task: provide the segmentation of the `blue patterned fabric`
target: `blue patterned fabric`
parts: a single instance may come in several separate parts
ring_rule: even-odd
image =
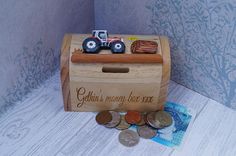
[[[141,1],[131,0],[105,0],[103,1],[95,0],[95,21],[96,28],[103,29],[107,29],[112,33],[141,34],[154,34],[165,35],[170,37],[172,64],[171,79],[185,86],[222,103],[229,107],[236,109],[236,0],[151,0],[145,0]]]

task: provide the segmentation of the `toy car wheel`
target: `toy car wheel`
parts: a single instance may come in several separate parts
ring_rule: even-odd
[[[123,42],[119,41],[114,41],[111,45],[111,49],[112,53],[124,53],[125,51],[125,44]]]
[[[84,52],[89,53],[98,53],[100,49],[100,46],[101,44],[99,40],[95,38],[88,38],[84,40],[82,45]]]

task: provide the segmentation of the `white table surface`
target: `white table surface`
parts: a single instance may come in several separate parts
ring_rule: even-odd
[[[215,101],[201,95],[171,81],[169,88],[168,101],[182,104],[195,110],[197,114],[192,126],[183,146],[179,149],[172,149],[146,139],[141,139],[139,144],[135,147],[129,148],[122,146],[118,141],[118,137],[119,131],[115,129],[107,129],[102,126],[96,124],[95,119],[95,113],[78,113],[64,112],[60,86],[60,82],[59,73],[57,73],[39,88],[30,93],[24,101],[18,103],[0,118],[0,156],[10,155],[21,156],[27,156],[36,155],[49,156],[53,155],[60,156],[68,156],[73,155],[78,156],[93,155],[110,156],[114,155],[133,156],[145,155],[150,156],[204,156],[236,156],[236,111],[230,109],[220,104]]]

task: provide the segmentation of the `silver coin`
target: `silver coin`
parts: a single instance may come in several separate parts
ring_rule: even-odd
[[[145,126],[139,126],[137,129],[137,131],[140,137],[147,139],[149,139],[155,137],[157,133],[157,130],[154,129],[148,126],[144,125]]]
[[[172,117],[172,121],[173,121],[171,125],[163,128],[164,129],[160,129],[159,128],[158,133],[166,134],[174,132],[176,130],[175,125],[174,119]]]
[[[119,142],[123,145],[127,147],[131,147],[137,145],[139,143],[139,139],[140,139],[138,134],[134,131],[130,130],[124,130],[120,132],[119,137]]]
[[[112,120],[104,126],[108,128],[113,128],[117,126],[121,121],[121,117],[119,113],[114,111],[108,111],[110,112],[112,116]]]
[[[162,111],[158,111],[155,115],[155,120],[159,122],[162,128],[166,127],[171,125],[173,121],[172,122],[172,117],[171,116],[168,112]]]
[[[172,118],[170,114],[164,111],[160,111],[156,112],[151,112],[147,114],[147,121],[149,125],[155,128],[160,129],[171,125],[172,123]]]
[[[160,127],[160,123],[158,123],[158,120],[156,123],[155,118],[155,113],[157,112],[151,112],[146,115],[146,120],[147,124],[155,128],[159,128]]]

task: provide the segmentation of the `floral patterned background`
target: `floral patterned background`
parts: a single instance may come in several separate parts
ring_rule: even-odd
[[[14,105],[17,101],[21,100],[33,89],[38,87],[43,81],[52,76],[59,66],[59,58],[61,41],[62,41],[64,33],[74,32],[81,33],[89,33],[94,27],[94,9],[93,0],[39,0],[41,1],[23,0],[18,1],[14,0],[0,0],[0,55],[1,53],[0,62],[0,87],[1,85],[0,94],[0,115]]]
[[[172,61],[172,71],[171,75],[173,80],[185,86],[222,103],[229,107],[236,109],[236,0],[155,0],[145,0],[141,1],[131,0],[105,0],[103,1],[95,0],[95,28],[100,29],[106,29],[113,33],[144,34],[154,34],[165,35],[170,37]]]

